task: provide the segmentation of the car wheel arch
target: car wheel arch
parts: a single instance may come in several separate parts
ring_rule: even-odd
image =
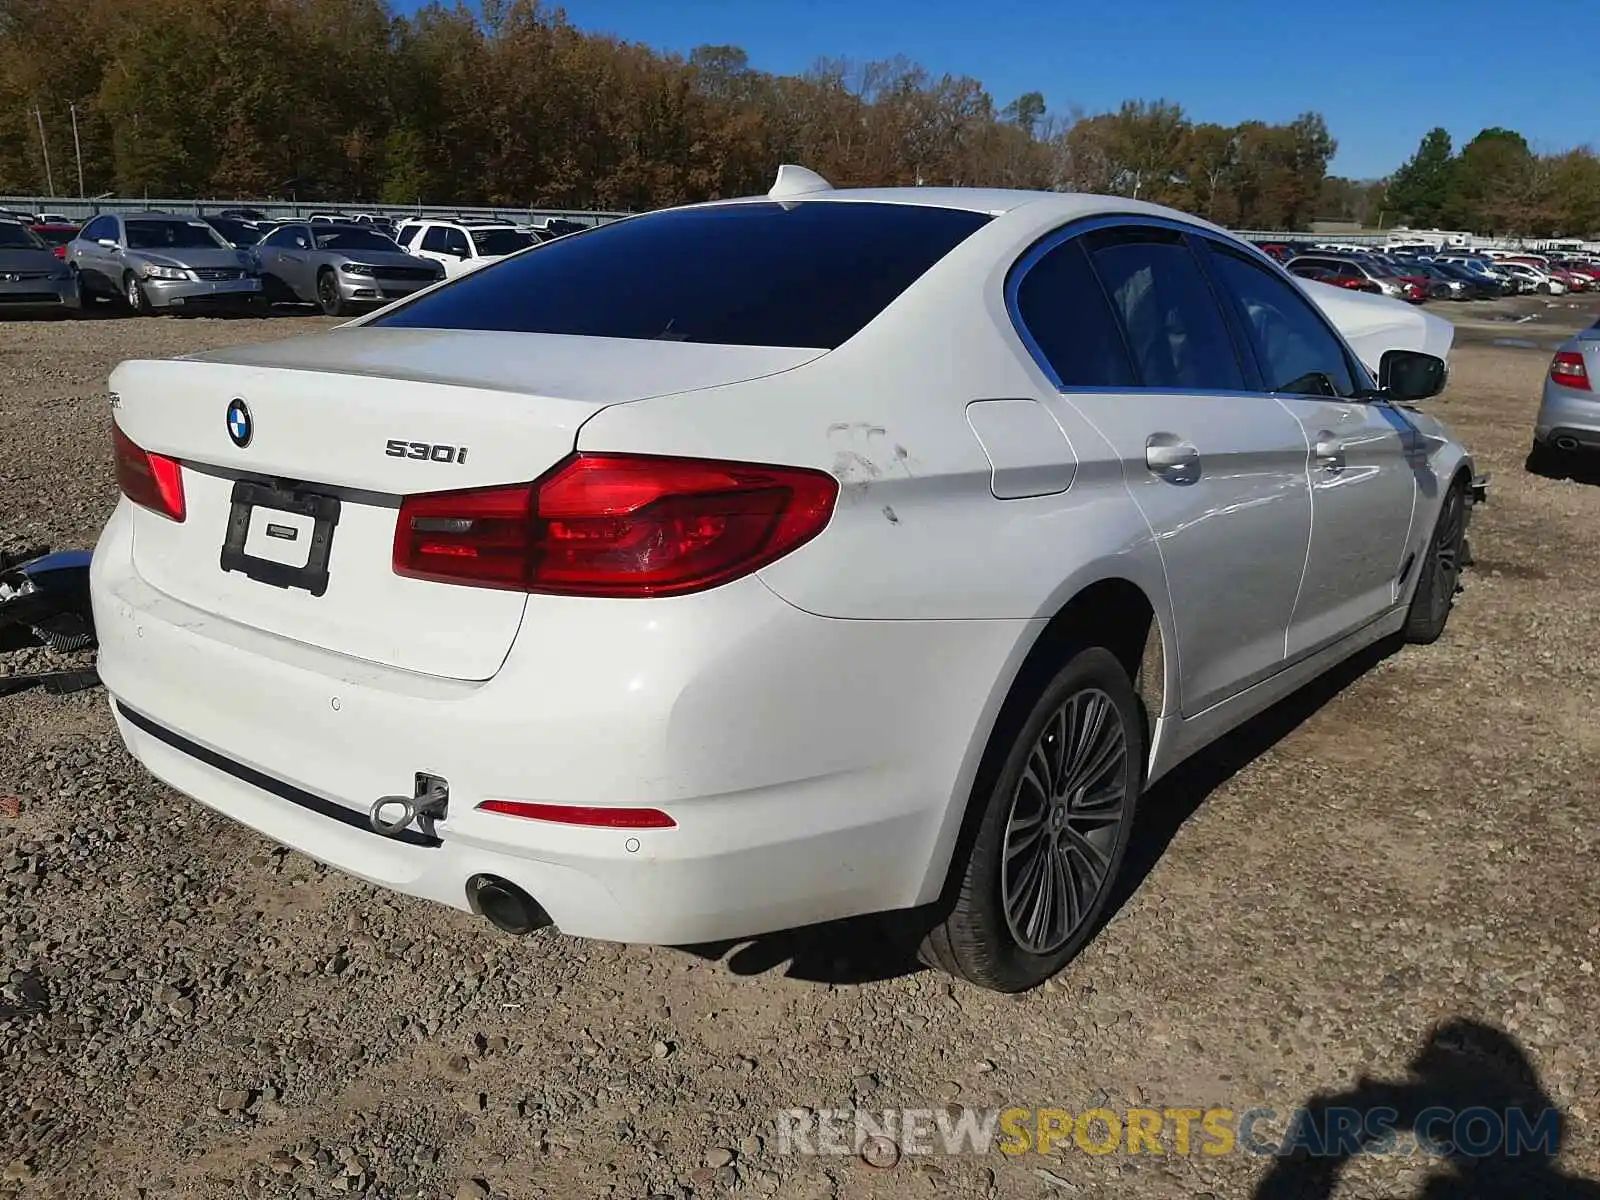
[[[958,863],[964,862],[981,819],[984,805],[972,803],[975,797],[984,795],[1006,757],[1011,738],[1041,691],[1075,652],[1089,645],[1105,645],[1127,670],[1145,713],[1147,763],[1154,745],[1157,719],[1164,713],[1169,698],[1177,695],[1178,658],[1169,611],[1152,597],[1148,588],[1122,575],[1108,573],[1081,584],[1052,612],[1041,612],[1042,623],[1025,646],[1020,642],[985,706],[985,719],[973,732],[944,832],[930,861],[922,890],[923,897],[944,903]]]

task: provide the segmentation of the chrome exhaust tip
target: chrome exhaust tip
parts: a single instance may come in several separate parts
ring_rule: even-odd
[[[496,876],[481,874],[470,878],[467,883],[467,895],[472,911],[502,931],[515,936],[521,936],[552,924],[552,920],[540,904],[516,885]]]

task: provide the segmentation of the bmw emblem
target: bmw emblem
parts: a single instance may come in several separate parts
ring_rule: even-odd
[[[242,398],[235,398],[228,404],[226,419],[229,436],[236,446],[243,448],[248,446],[253,436],[253,422],[249,408]]]

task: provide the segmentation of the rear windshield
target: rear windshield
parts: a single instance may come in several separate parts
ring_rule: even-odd
[[[45,249],[45,244],[31,230],[21,225],[0,221],[0,248]]]
[[[532,245],[536,240],[532,235],[512,228],[505,229],[469,230],[469,234],[480,256],[501,256],[508,255]]]
[[[33,229],[34,233],[49,246],[58,246],[65,245],[76,237],[78,233],[78,227],[72,226],[53,226]]]
[[[207,217],[207,222],[225,238],[236,245],[243,246],[251,245],[260,240],[261,234],[260,230],[242,221],[224,217]]]
[[[481,268],[372,322],[376,326],[495,330],[705,343],[834,349],[855,334],[944,255],[991,219],[983,214],[953,209],[893,204],[836,202],[755,203],[666,211],[621,221],[548,242],[527,253]]]

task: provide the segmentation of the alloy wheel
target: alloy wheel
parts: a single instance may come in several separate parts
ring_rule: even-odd
[[[1011,803],[1002,847],[1001,899],[1007,925],[1018,946],[1030,953],[1047,956],[1064,946],[1080,928],[1108,881],[1122,823],[1131,810],[1126,785],[1127,738],[1118,710],[1107,693],[1091,686],[1073,694],[1050,716],[1030,751]]]

